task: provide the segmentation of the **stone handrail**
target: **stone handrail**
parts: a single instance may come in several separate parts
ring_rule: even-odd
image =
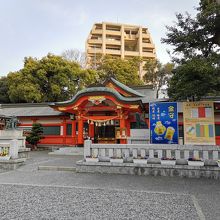
[[[220,147],[215,145],[180,145],[172,144],[168,145],[158,144],[92,144],[91,140],[86,140],[84,144],[84,158],[89,157],[87,156],[94,157],[130,157],[137,158],[138,156],[143,157],[147,156],[149,158],[160,158],[165,157],[169,158],[173,157],[177,159],[187,159],[190,157],[202,158],[205,159],[217,161],[220,157]]]

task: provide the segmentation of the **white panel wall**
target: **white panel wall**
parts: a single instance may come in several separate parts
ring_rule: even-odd
[[[149,129],[131,129],[130,132],[131,137],[135,137],[142,138],[146,139],[150,137],[150,134]]]
[[[62,120],[58,119],[41,119],[36,121],[38,122],[36,123],[46,124],[55,123],[59,123],[64,122]]]

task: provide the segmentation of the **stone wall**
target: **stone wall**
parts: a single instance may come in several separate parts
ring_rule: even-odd
[[[173,176],[192,178],[203,178],[220,179],[220,168],[215,166],[193,167],[187,165],[163,166],[159,164],[153,164],[139,165],[131,163],[114,164],[109,162],[88,163],[83,161],[78,161],[77,164],[76,171],[79,172],[100,173],[115,174],[128,174],[132,175],[153,176],[164,176],[175,177]]]
[[[16,139],[18,142],[18,147],[21,148],[25,148],[26,146],[26,138],[27,137],[23,136],[23,130],[0,130],[0,144],[10,143],[10,141]]]

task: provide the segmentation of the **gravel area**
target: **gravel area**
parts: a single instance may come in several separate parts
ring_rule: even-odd
[[[191,219],[195,220],[199,218],[191,196],[187,195],[163,193],[151,193],[142,191],[97,189],[70,187],[34,186],[26,185],[27,186],[17,185],[0,185],[0,198],[5,198],[0,200],[0,204],[1,210],[0,215],[0,219],[20,219],[24,220],[37,219],[115,219],[147,219],[151,220],[174,219],[182,220]]]
[[[75,162],[79,159],[78,156],[52,156],[48,155],[48,151],[41,151],[37,152],[31,152],[30,156],[25,165],[13,171],[5,172],[0,170],[0,220],[5,219],[9,220],[18,219],[91,219],[193,219],[197,219],[197,213],[200,220],[219,220],[220,212],[220,181],[211,179],[197,179],[144,176],[106,174],[79,173],[59,171],[42,171],[38,170],[38,166],[44,165],[75,166]],[[110,209],[111,217],[105,217]],[[133,217],[134,213],[137,216]]]

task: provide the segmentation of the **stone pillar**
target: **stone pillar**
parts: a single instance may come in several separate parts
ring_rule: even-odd
[[[143,47],[142,38],[142,27],[139,27],[139,45],[138,43],[139,51],[139,56],[142,57],[142,45]]]
[[[143,48],[142,50],[143,46],[143,40],[142,31],[142,27],[139,27],[139,45],[138,43],[139,47],[138,45],[139,49],[138,47],[139,51],[139,56],[142,57],[143,57]],[[139,68],[139,76],[142,80],[143,78],[143,74],[144,76],[143,69],[143,63],[140,63]]]
[[[84,140],[83,137],[83,120],[79,115],[78,118],[78,140],[77,144],[79,145],[83,145]]]
[[[124,25],[121,25],[121,58],[124,59],[125,53],[125,42],[124,44],[125,40]]]
[[[91,156],[91,150],[90,152],[91,144],[92,144],[91,140],[85,140],[84,147],[84,160],[87,156]]]
[[[104,56],[106,53],[106,24],[104,23],[102,23],[102,31],[103,29],[102,34],[102,52]]]
[[[12,159],[14,159],[18,158],[18,141],[15,139],[10,141],[9,156],[11,156]]]

